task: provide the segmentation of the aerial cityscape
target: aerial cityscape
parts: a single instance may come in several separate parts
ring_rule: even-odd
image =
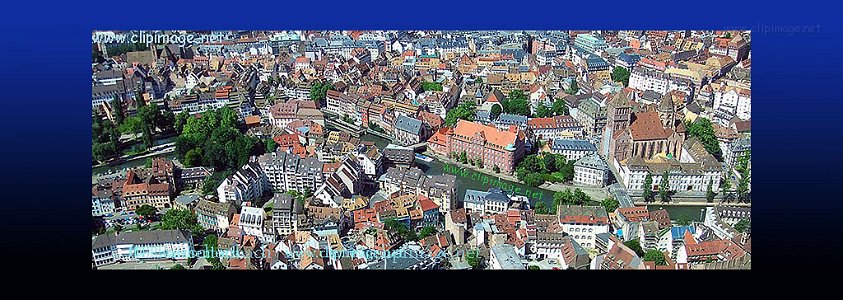
[[[656,31],[652,30],[462,31],[423,30],[323,31],[161,31],[93,31],[92,36],[92,270],[217,270],[684,270],[751,269],[751,31],[730,30]]]

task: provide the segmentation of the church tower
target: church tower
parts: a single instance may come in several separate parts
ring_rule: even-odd
[[[668,91],[662,97],[658,107],[658,112],[664,128],[675,130],[676,119],[676,114],[675,107],[673,102],[672,97]]]
[[[629,99],[625,93],[622,91],[617,93],[607,105],[607,126],[611,126],[612,132],[617,132],[625,130],[629,126],[632,109]]]

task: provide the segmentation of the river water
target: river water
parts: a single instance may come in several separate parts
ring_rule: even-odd
[[[505,180],[468,169],[463,169],[458,166],[452,166],[434,159],[430,162],[416,160],[416,167],[420,168],[426,175],[441,175],[445,173],[455,175],[457,179],[457,201],[462,201],[466,190],[470,189],[486,191],[490,188],[496,187],[513,192],[518,195],[528,196],[532,202],[541,201],[552,205],[553,191],[532,187],[516,182]],[[704,212],[704,206],[663,206],[655,204],[647,206],[651,211],[663,207],[668,211],[672,219],[676,219],[683,214],[696,221],[701,221],[701,212]],[[142,166],[146,163],[146,159],[138,159],[111,166],[103,166],[91,169],[94,175],[118,171],[128,168],[133,168]],[[371,141],[380,149],[385,148],[390,142],[389,140],[369,134],[365,134],[360,138],[365,141]],[[174,138],[155,140],[155,145],[172,142]],[[175,159],[175,152],[154,157],[163,157],[169,159]]]
[[[124,162],[119,164],[113,165],[106,165],[92,168],[92,175],[96,175],[120,171],[129,168],[134,168],[144,166],[147,160],[146,158],[142,159],[137,159]],[[157,146],[173,142],[177,139],[175,136],[166,138],[158,139],[153,141],[153,145]],[[161,157],[172,160],[176,158],[175,152],[152,156],[149,158],[154,158]],[[137,146],[136,144],[131,147]]]
[[[552,205],[554,191],[531,187],[515,182],[505,180],[468,169],[462,169],[458,166],[453,166],[434,159],[432,162],[425,162],[420,160],[416,160],[416,167],[420,168],[427,176],[440,175],[444,173],[457,175],[457,200],[461,202],[467,189],[481,190],[485,191],[493,187],[499,187],[505,190],[515,191],[515,194],[522,195],[529,197],[534,204],[537,201],[542,201],[549,205]],[[687,215],[692,221],[703,221],[702,215],[706,206],[666,206],[654,204],[648,206],[648,210],[656,210],[662,208],[666,209],[673,220],[677,219],[680,215]],[[369,134],[365,134],[360,138],[365,141],[371,141],[380,149],[385,148],[390,142],[389,140]],[[601,199],[594,199],[597,201],[603,200]]]

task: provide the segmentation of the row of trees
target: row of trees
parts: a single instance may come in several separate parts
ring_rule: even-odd
[[[550,206],[540,201],[536,203],[534,209],[537,214],[557,214],[557,208],[562,205],[579,205],[581,206],[593,202],[592,198],[578,188],[571,190],[566,188],[565,190],[554,193],[552,205]]]
[[[95,112],[92,112],[92,153],[93,159],[99,162],[103,162],[117,155],[119,147],[119,133],[117,128],[110,122],[105,120]]]
[[[668,202],[671,198],[671,197],[675,192],[670,188],[669,174],[666,169],[662,174],[660,183],[659,183],[657,192],[659,197],[662,202]],[[652,189],[653,183],[653,179],[651,174],[647,173],[645,177],[644,183],[643,187],[644,187],[642,196],[645,202],[649,202],[653,201],[654,193]]]
[[[553,182],[570,182],[574,176],[574,161],[568,161],[563,155],[544,152],[542,153],[525,156],[515,169],[516,177],[526,185],[533,187],[537,187],[548,181]]]

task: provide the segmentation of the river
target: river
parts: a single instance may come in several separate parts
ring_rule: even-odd
[[[121,163],[113,165],[105,165],[92,168],[92,175],[97,175],[106,173],[110,173],[120,171],[129,168],[134,168],[144,166],[147,160],[148,159],[135,159],[133,160],[125,161]],[[165,138],[159,139],[153,141],[153,145],[157,146],[173,142],[176,140],[177,136],[173,136]],[[164,154],[156,155],[149,158],[157,157],[161,157],[172,160],[176,158],[175,152],[173,152]],[[130,146],[135,148],[138,144]]]
[[[524,195],[528,197],[533,201],[542,201],[549,205],[552,204],[554,191],[530,187],[520,183],[505,180],[468,169],[461,170],[458,166],[452,169],[452,166],[434,159],[433,161],[427,162],[416,160],[416,166],[422,170],[427,176],[440,175],[444,173],[452,174],[457,176],[457,200],[461,202],[467,189],[482,190],[487,190],[492,187],[500,187],[505,190],[515,191],[517,195]],[[702,221],[705,205],[695,206],[675,206],[652,204],[647,206],[649,210],[656,210],[662,208],[666,209],[670,215],[671,219],[675,220],[682,215],[687,215],[692,221]],[[360,138],[364,141],[371,141],[380,149],[385,148],[390,142],[389,140],[369,134],[365,134]],[[597,202],[601,199],[595,199]]]
[[[520,183],[505,180],[468,169],[461,169],[457,166],[450,166],[435,159],[430,162],[425,162],[420,160],[416,160],[416,166],[422,170],[426,175],[441,175],[444,173],[452,174],[457,176],[457,197],[458,201],[462,201],[466,190],[470,189],[486,191],[490,188],[499,187],[505,190],[512,191],[516,194],[529,197],[533,201],[543,201],[548,204],[552,204],[553,195],[553,191],[537,188],[530,187]],[[365,134],[360,138],[365,141],[371,141],[380,149],[385,148],[390,142],[389,140],[369,134]]]

